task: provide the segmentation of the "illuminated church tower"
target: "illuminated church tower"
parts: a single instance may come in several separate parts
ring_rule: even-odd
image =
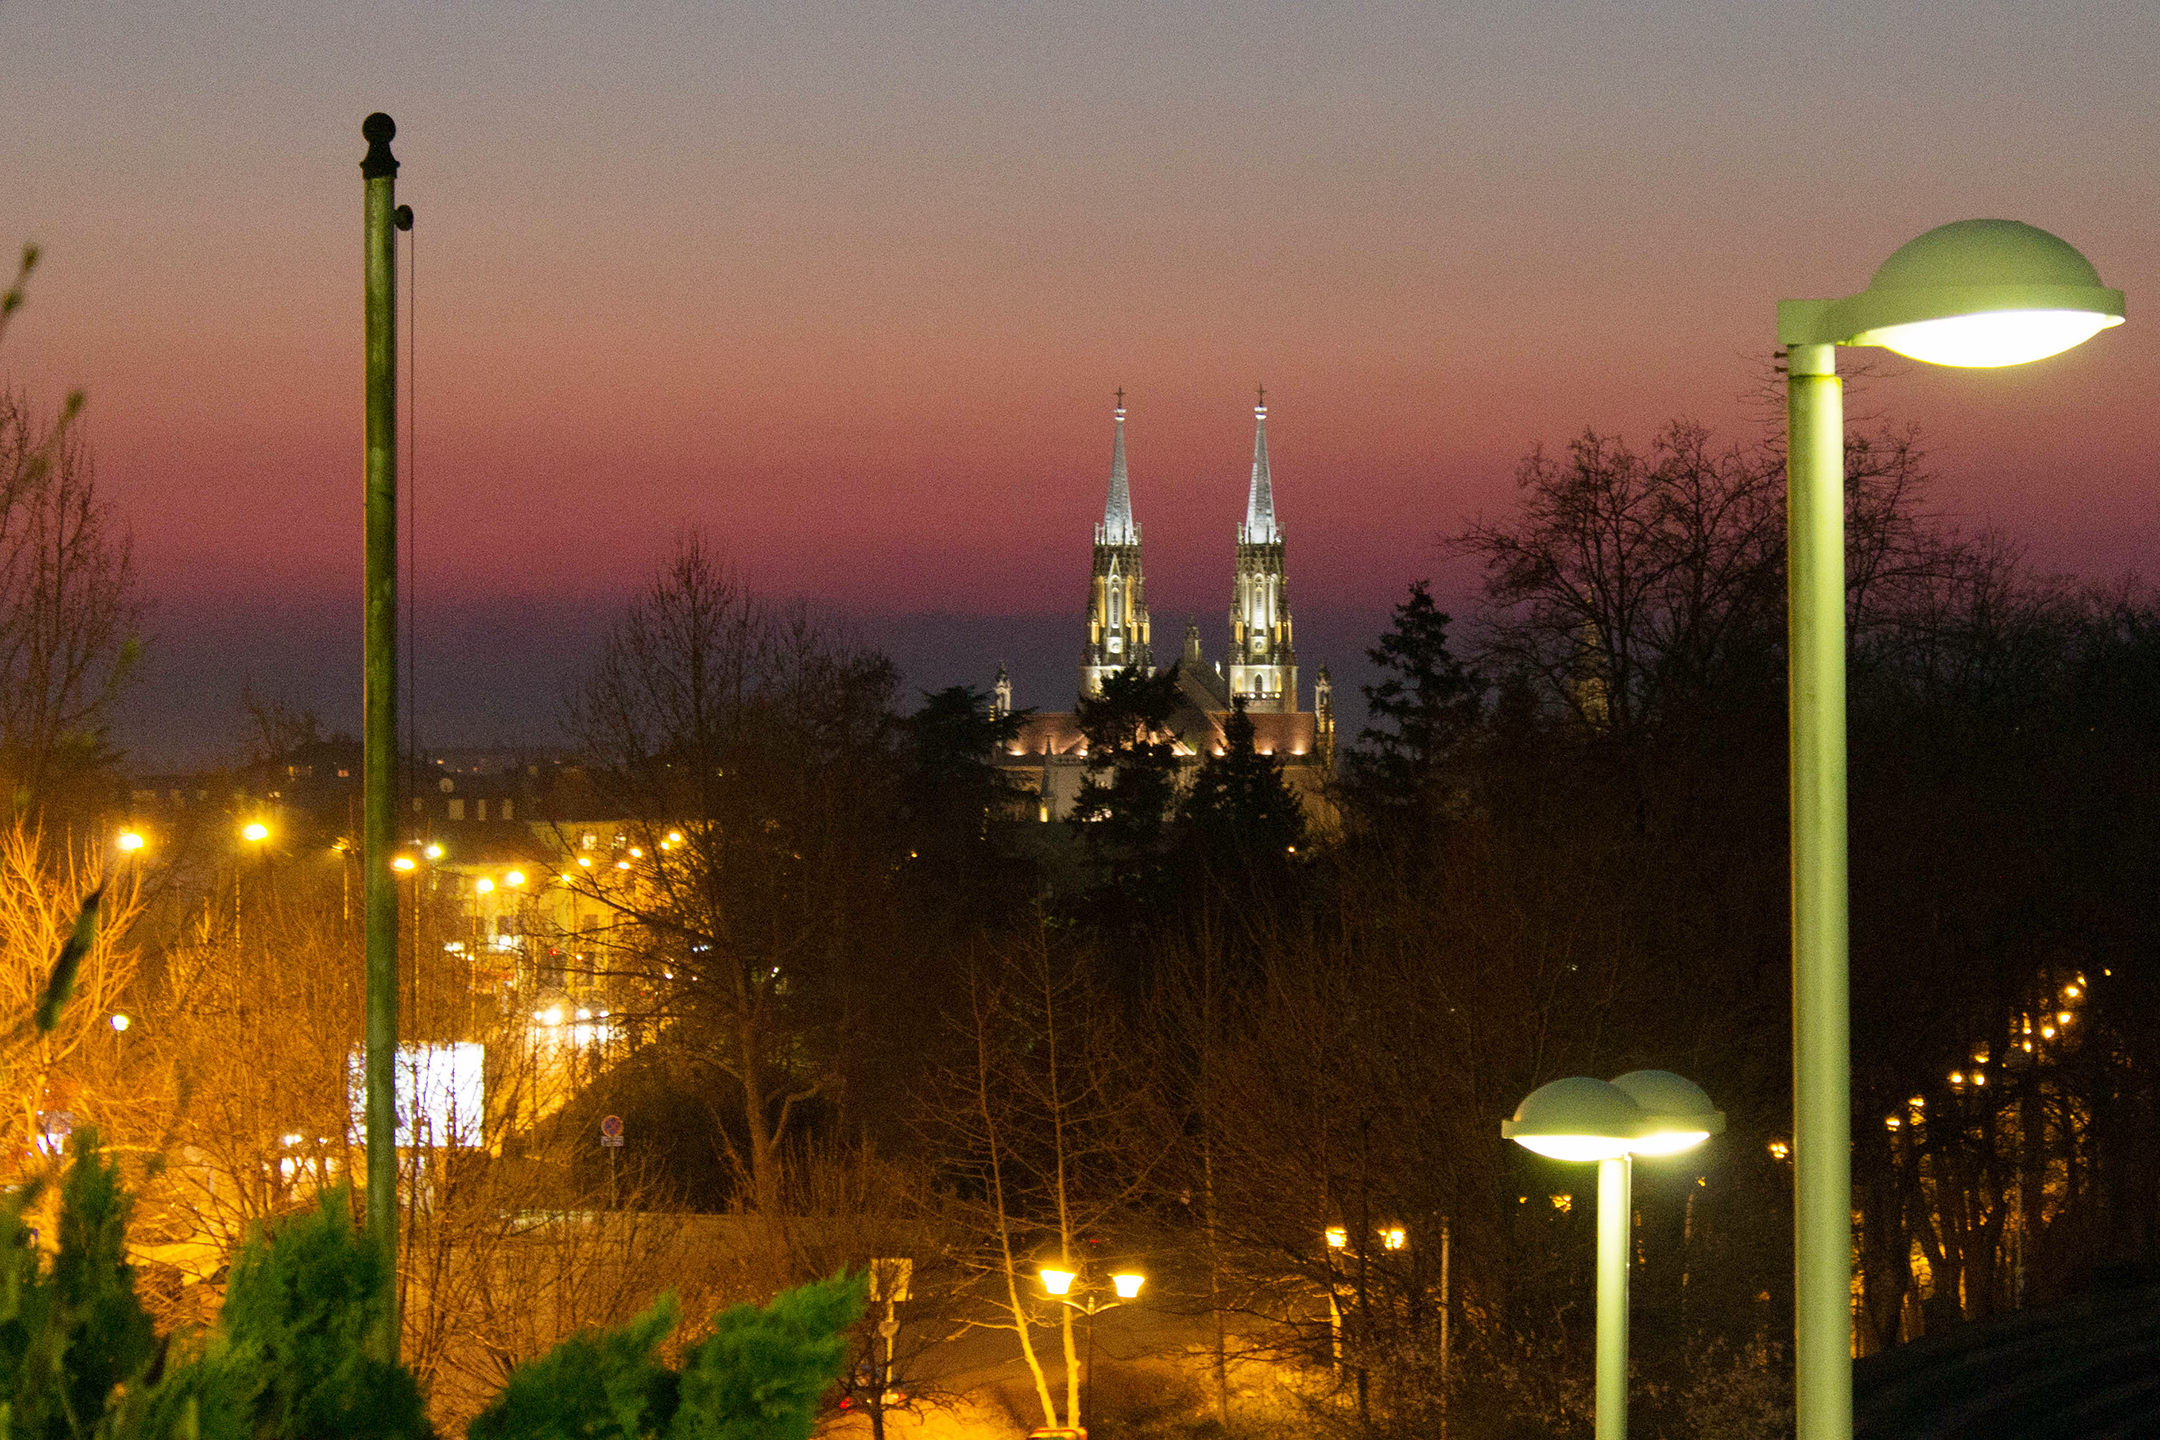
[[[1099,694],[1105,675],[1136,665],[1147,675],[1153,671],[1141,559],[1140,530],[1133,518],[1124,439],[1125,412],[1120,389],[1115,413],[1115,432],[1109,490],[1104,520],[1096,529],[1082,685],[1082,695]]]
[[[1266,442],[1264,388],[1255,407],[1256,437],[1246,519],[1239,528],[1226,671],[1231,695],[1247,697],[1249,710],[1294,713],[1298,708],[1297,671],[1285,574],[1283,533],[1275,518]]]

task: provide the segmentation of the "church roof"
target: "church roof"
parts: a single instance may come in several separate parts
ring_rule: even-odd
[[[1085,742],[1075,713],[1035,711],[1025,716],[1015,737],[996,758],[1007,766],[1032,757],[1037,763],[1052,756],[1085,756]],[[1311,712],[1286,713],[1248,710],[1255,732],[1255,747],[1260,753],[1278,756],[1287,763],[1311,763],[1316,749],[1316,716]],[[1227,742],[1226,727],[1231,712],[1186,704],[1173,715],[1170,723],[1184,753],[1202,756],[1218,753]]]
[[[1240,544],[1279,543],[1283,537],[1275,516],[1266,442],[1266,406],[1262,403],[1255,406],[1256,434],[1247,515],[1238,535]]]
[[[1127,468],[1124,427],[1125,410],[1120,402],[1115,411],[1115,431],[1109,489],[1104,520],[1098,530],[1096,544],[1138,544],[1139,534],[1133,516]]]

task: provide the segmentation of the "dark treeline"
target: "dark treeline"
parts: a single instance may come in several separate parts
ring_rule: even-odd
[[[888,659],[808,614],[754,597],[702,538],[685,538],[618,622],[566,707],[578,761],[554,773],[550,815],[524,814],[519,899],[475,909],[473,870],[414,873],[404,912],[408,1038],[486,1047],[485,1143],[424,1137],[411,1152],[404,1255],[407,1349],[445,1424],[570,1327],[623,1320],[661,1284],[744,1299],[880,1256],[916,1263],[894,1378],[913,1404],[938,1398],[934,1342],[966,1325],[1008,1329],[1029,1385],[1007,1401],[1024,1424],[1070,1422],[1082,1403],[1072,1313],[1044,1305],[1035,1270],[1141,1268],[1198,1353],[1189,1392],[1157,1393],[1106,1364],[1085,1423],[1105,1435],[1289,1428],[1477,1437],[1582,1433],[1590,1410],[1594,1175],[1503,1143],[1498,1123],[1546,1080],[1659,1067],[1696,1079],[1729,1115],[1728,1132],[1693,1153],[1638,1163],[1633,1357],[1638,1431],[1675,1437],[1774,1434],[1790,1424],[1790,1094],[1782,455],[1674,424],[1644,452],[1593,434],[1521,465],[1518,505],[1445,541],[1484,575],[1473,613],[1452,619],[1418,583],[1371,646],[1370,719],[1323,797],[1295,792],[1241,714],[1197,765],[1171,742],[1175,679],[1125,673],[1078,707],[1091,768],[1070,822],[1050,824],[992,761],[1020,725],[970,688],[908,696]],[[2160,610],[2143,591],[2086,589],[2033,574],[2008,546],[1932,519],[1914,445],[1888,432],[1849,448],[1856,1341],[1863,1354],[2072,1291],[2160,1257],[2160,913]],[[165,1324],[190,1317],[244,1228],[354,1171],[349,1065],[358,1041],[356,859],[342,802],[258,849],[235,850],[213,805],[196,858],[177,832],[113,894],[143,916],[89,971],[99,999],[65,1049],[7,1054],[27,1175],[49,1111],[94,1120],[143,1163],[144,1285]],[[4,954],[26,995],[93,866],[61,876],[33,831],[111,780],[96,734],[129,655],[127,588],[84,621],[71,680],[0,727],[17,831]],[[311,718],[259,703],[249,805],[334,749]],[[65,478],[74,460],[0,414],[18,457],[16,472]],[[874,1306],[847,1389],[883,1429]],[[125,547],[108,543],[81,572],[125,576]],[[635,1143],[602,1153],[591,1138],[613,1113]],[[11,677],[46,662],[9,645]]]
[[[1364,1425],[1427,1429],[1447,1404],[1459,1435],[1580,1426],[1588,1410],[1592,1176],[1503,1144],[1497,1122],[1547,1079],[1655,1066],[1696,1078],[1730,1115],[1730,1131],[1697,1154],[1640,1164],[1635,1362],[1648,1434],[1774,1432],[1789,1398],[1789,1063],[1782,455],[1674,424],[1644,453],[1595,433],[1522,465],[1518,508],[1449,540],[1485,574],[1477,612],[1458,626],[1416,585],[1372,648],[1371,724],[1345,756],[1330,804],[1301,804],[1239,723],[1226,752],[1182,773],[1169,739],[1170,679],[1127,674],[1080,707],[1093,768],[1071,825],[1042,826],[988,762],[1011,725],[965,688],[905,701],[880,657],[752,600],[692,541],[620,628],[575,708],[591,774],[652,831],[707,817],[640,901],[622,900],[622,947],[668,1021],[612,1082],[647,1085],[646,1106],[712,1116],[726,1163],[704,1164],[697,1127],[672,1128],[683,1178],[721,1187],[698,1202],[787,1211],[798,1157],[862,1146],[910,1167],[926,1203],[968,1213],[974,1273],[1007,1279],[1045,1257],[1145,1252],[1166,1278],[1156,1298],[1206,1317],[1216,1352],[1208,1409],[1235,1423],[1233,1371],[1254,1355],[1303,1363],[1322,1411]],[[2160,614],[2140,592],[2085,590],[2033,575],[1999,540],[1959,534],[1929,516],[1915,447],[1887,432],[1849,449],[1856,1206],[1863,1259],[1855,1335],[1862,1353],[2072,1290],[2155,1251],[2154,875],[2160,856]]]

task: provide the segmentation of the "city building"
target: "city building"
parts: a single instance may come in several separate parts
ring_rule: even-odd
[[[1287,781],[1317,822],[1330,818],[1325,788],[1334,763],[1335,735],[1331,685],[1324,666],[1315,678],[1312,709],[1300,709],[1301,694],[1285,556],[1285,533],[1277,515],[1267,445],[1265,391],[1256,407],[1253,459],[1244,520],[1236,527],[1226,655],[1211,663],[1205,658],[1198,624],[1188,624],[1175,668],[1182,704],[1171,719],[1171,740],[1188,773],[1226,746],[1225,727],[1239,700],[1254,724],[1256,748],[1279,759]],[[1145,588],[1141,528],[1135,517],[1126,446],[1126,411],[1119,391],[1106,508],[1095,534],[1078,694],[1099,695],[1106,677],[1129,668],[1157,674]],[[1086,746],[1075,711],[1025,711],[1017,734],[996,761],[1010,783],[1027,794],[1038,821],[1062,820],[1070,814],[1087,770]],[[998,714],[1014,713],[1013,686],[1002,666],[991,689]]]

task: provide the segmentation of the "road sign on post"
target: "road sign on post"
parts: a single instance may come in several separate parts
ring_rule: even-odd
[[[869,1297],[872,1301],[905,1302],[909,1300],[912,1275],[912,1258],[874,1258],[868,1265]]]
[[[623,1143],[623,1122],[620,1116],[608,1115],[601,1122],[601,1142],[604,1147],[621,1147]]]

